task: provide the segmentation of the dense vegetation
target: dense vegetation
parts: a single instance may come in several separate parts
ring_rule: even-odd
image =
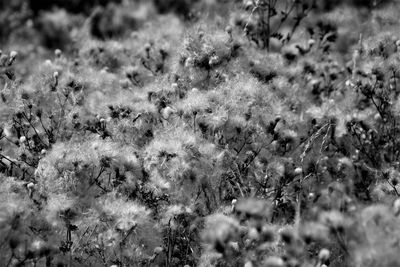
[[[281,0],[70,0],[0,1],[0,266],[188,266],[305,267],[349,266],[376,267],[400,266],[400,160],[400,40],[399,3],[395,1],[361,0],[345,1]]]

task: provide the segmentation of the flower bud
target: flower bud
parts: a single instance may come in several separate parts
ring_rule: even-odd
[[[19,54],[15,51],[11,51],[10,54],[10,58],[13,58],[11,59],[17,58],[15,57]]]
[[[21,136],[19,140],[21,144],[22,143],[25,143],[27,139],[26,138],[25,136]]]
[[[297,169],[296,167],[294,171],[295,175],[301,175],[303,171],[301,167],[297,167]]]
[[[249,231],[248,233],[248,237],[252,240],[257,240],[259,238],[259,234],[256,228],[252,227]]]
[[[234,242],[232,241],[228,243],[229,247],[231,247],[234,251],[238,252],[240,249],[239,250],[239,246],[238,242]]]
[[[9,245],[12,250],[15,250],[13,249],[17,248],[21,241],[20,240],[17,236],[11,236],[11,237],[9,241]]]
[[[268,267],[284,267],[285,265],[285,263],[282,258],[276,256],[272,256],[265,260],[263,266]]]
[[[185,67],[190,67],[194,66],[195,61],[193,57],[188,57],[185,61]]]
[[[18,54],[16,51],[12,51],[10,54],[8,65],[12,65],[16,58]]]
[[[59,49],[56,49],[55,52],[54,51],[56,57],[59,58],[61,57],[62,53],[63,52]]]
[[[161,253],[164,249],[161,247],[155,247],[153,251],[153,253],[157,255]]]
[[[31,182],[27,184],[27,185],[28,190],[31,190],[29,191],[34,190],[35,186],[35,184]]]
[[[176,110],[168,106],[166,108],[162,109],[161,113],[162,117],[166,120],[168,120],[171,115],[176,112]]]
[[[131,83],[129,79],[125,78],[125,79],[120,80],[120,84],[121,88],[126,89],[128,89],[130,85],[130,83]]]
[[[210,57],[209,61],[209,65],[211,66],[216,65],[218,64],[220,60],[218,56],[214,55]]]
[[[400,213],[400,198],[399,198],[395,200],[393,204],[393,209],[396,216],[398,216]]]
[[[11,51],[10,56],[10,62],[12,63],[14,61],[18,54],[16,51]]]
[[[151,48],[151,44],[150,43],[146,43],[144,47],[146,52],[149,53]]]
[[[329,258],[330,257],[330,253],[328,249],[321,249],[318,255],[318,258],[321,263],[325,263]]]

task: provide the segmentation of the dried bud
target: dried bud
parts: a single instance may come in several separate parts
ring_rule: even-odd
[[[280,232],[281,238],[283,242],[289,245],[293,244],[294,240],[295,240],[295,236],[294,236],[293,232],[288,229],[285,229]]]
[[[130,66],[125,70],[125,74],[127,78],[132,79],[133,79],[139,75],[139,68],[136,66]]]
[[[275,235],[273,229],[265,225],[262,228],[261,233],[261,237],[263,242],[273,242],[275,239]]]
[[[36,113],[36,116],[40,118],[42,115],[42,110],[41,109],[37,109],[35,115]]]

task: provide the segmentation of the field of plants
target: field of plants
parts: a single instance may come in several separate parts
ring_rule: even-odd
[[[393,0],[20,0],[0,0],[0,267],[82,267],[86,266],[123,267],[137,266],[182,267],[399,267],[400,260],[400,1]]]

